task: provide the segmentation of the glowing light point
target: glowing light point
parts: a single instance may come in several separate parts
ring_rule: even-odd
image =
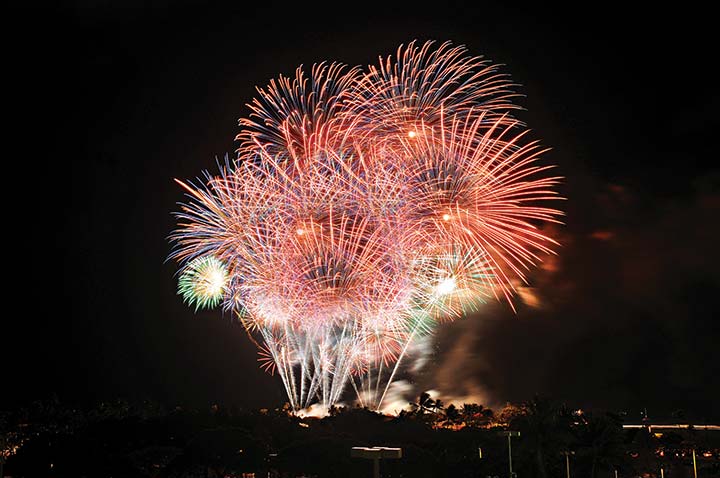
[[[417,136],[417,132],[412,130],[408,132],[408,137],[411,138],[411,139],[416,137]]]
[[[454,277],[449,277],[440,281],[436,287],[436,295],[441,296],[447,295],[453,293],[457,289],[457,285],[456,281]]]
[[[208,269],[200,279],[200,281],[204,286],[204,292],[209,296],[213,296],[222,295],[226,280],[226,274],[224,270]]]
[[[443,215],[442,218],[445,221],[449,221],[451,218],[451,216],[447,213]]]
[[[302,235],[305,233],[304,229],[300,228],[299,227],[296,231],[297,235],[301,236]]]

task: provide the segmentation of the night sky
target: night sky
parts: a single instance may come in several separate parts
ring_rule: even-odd
[[[176,264],[166,261],[177,203],[185,197],[173,178],[193,179],[236,149],[237,119],[249,113],[245,105],[270,79],[325,59],[363,67],[414,39],[450,40],[498,64],[520,85],[522,111],[517,115],[551,151],[544,156],[563,177],[565,225],[552,231],[563,247],[532,275],[514,314],[506,304],[490,304],[476,315],[441,327],[425,365],[412,379],[412,393],[432,388],[449,397],[477,396],[492,406],[545,394],[578,406],[628,411],[634,417],[645,406],[652,417],[680,410],[699,418],[720,419],[719,286],[720,202],[717,136],[720,107],[716,73],[716,29],[707,13],[692,9],[630,13],[602,4],[578,6],[577,11],[536,11],[444,2],[426,10],[421,4],[392,5],[303,3],[286,9],[275,2],[205,6],[202,2],[87,2],[7,11],[4,112],[6,145],[4,185],[6,305],[0,330],[0,410],[57,394],[62,402],[85,407],[116,396],[203,407],[215,402],[244,407],[274,406],[283,402],[282,382],[258,369],[256,352],[241,326],[216,311],[193,313],[176,294]]]

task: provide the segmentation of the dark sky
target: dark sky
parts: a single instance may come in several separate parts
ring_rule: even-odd
[[[504,304],[491,304],[481,313],[441,328],[430,363],[415,378],[416,386],[460,394],[479,390],[493,405],[544,393],[580,406],[634,410],[647,407],[652,416],[682,409],[700,417],[720,417],[718,296],[720,225],[717,157],[718,97],[715,30],[708,14],[681,4],[674,10],[631,13],[604,4],[561,11],[538,11],[444,2],[427,9],[421,4],[302,4],[283,8],[276,2],[205,6],[203,2],[92,2],[88,0],[6,12],[5,107],[7,153],[4,204],[8,292],[0,332],[0,350],[4,362],[0,379],[0,410],[57,394],[62,401],[85,406],[117,396],[200,406],[216,401],[250,407],[282,403],[281,381],[258,370],[255,351],[241,327],[215,311],[193,314],[175,294],[175,264],[166,262],[174,212],[184,195],[172,178],[194,178],[236,149],[237,119],[245,115],[256,88],[280,74],[291,74],[298,65],[331,60],[362,66],[414,39],[450,40],[499,64],[521,85],[521,118],[552,151],[545,156],[564,177],[566,225],[554,232],[562,243],[558,257],[531,277],[535,307],[520,302],[516,315]]]

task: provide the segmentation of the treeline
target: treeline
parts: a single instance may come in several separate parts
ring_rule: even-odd
[[[537,397],[496,411],[478,404],[447,405],[425,393],[397,416],[385,416],[360,407],[332,407],[327,418],[298,418],[285,407],[257,410],[244,410],[213,405],[203,410],[176,407],[170,409],[152,401],[131,402],[123,400],[102,403],[87,411],[66,408],[56,399],[37,402],[18,410],[0,414],[0,445],[7,475],[15,477],[213,477],[269,476],[278,477],[314,476],[323,478],[371,476],[371,462],[349,456],[353,446],[383,446],[403,448],[403,459],[382,462],[383,477],[508,477],[508,438],[501,433],[511,430],[521,435],[511,438],[513,470],[519,478],[543,478],[567,476],[588,478],[660,476],[660,468],[667,478],[692,477],[689,450],[696,449],[702,477],[720,475],[716,437],[696,431],[658,434],[646,429],[623,430],[621,418],[613,413],[577,410],[549,398]]]

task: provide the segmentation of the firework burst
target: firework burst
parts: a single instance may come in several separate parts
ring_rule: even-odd
[[[178,282],[178,292],[189,305],[194,305],[196,310],[203,308],[214,308],[223,300],[228,282],[228,274],[225,265],[219,260],[212,256],[198,257],[186,265],[180,275]]]
[[[187,302],[197,307],[221,304],[238,315],[252,337],[260,338],[259,366],[280,376],[295,411],[319,401],[327,407],[340,400],[349,383],[362,404],[378,408],[414,337],[432,333],[436,325],[469,313],[493,296],[511,301],[515,285],[556,243],[539,229],[541,223],[556,222],[560,212],[544,204],[559,197],[554,191],[559,179],[538,161],[545,150],[527,138],[528,130],[511,116],[514,85],[492,64],[448,43],[411,44],[366,70],[324,63],[271,82],[250,105],[252,114],[240,122],[238,159],[196,183],[181,182],[189,199],[178,214],[178,227],[171,237],[176,246],[170,257],[181,262],[180,292]]]

